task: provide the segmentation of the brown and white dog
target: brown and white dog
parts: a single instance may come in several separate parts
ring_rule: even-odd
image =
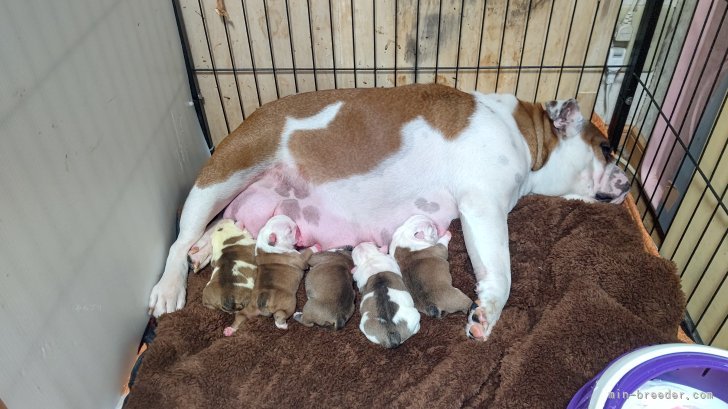
[[[220,309],[228,313],[234,313],[244,308],[250,303],[257,274],[257,267],[255,263],[255,255],[256,241],[249,232],[236,226],[233,220],[224,219],[215,224],[211,237],[212,260],[211,262],[213,271],[209,281],[203,290],[202,297],[202,304],[209,308]]]
[[[310,327],[315,324],[321,326],[330,327],[336,330],[342,329],[353,314],[355,307],[355,294],[353,286],[351,270],[354,266],[350,250],[338,249],[317,253],[312,255],[308,263],[310,267],[305,279],[305,285],[307,300],[301,312],[296,312],[293,317],[302,324]]]
[[[230,336],[243,324],[254,317],[261,315],[267,317],[273,316],[277,328],[282,329],[288,329],[287,319],[294,314],[296,307],[296,293],[308,264],[308,260],[315,250],[310,248],[300,252],[294,248],[298,232],[297,224],[285,215],[279,215],[271,218],[261,229],[257,238],[256,250],[256,261],[258,272],[251,302],[243,310],[238,312],[232,326],[225,328],[224,335]]]
[[[453,287],[448,260],[448,245],[452,236],[449,230],[439,238],[436,224],[429,217],[422,215],[413,215],[395,230],[389,249],[389,253],[394,256],[400,268],[404,282],[414,301],[416,308],[422,313],[428,316],[438,318],[450,313],[461,312],[467,312],[473,302],[460,290]]]
[[[420,330],[420,315],[414,306],[414,302],[404,283],[398,266],[393,257],[380,251],[373,243],[365,242],[355,247],[352,253],[354,264],[353,277],[361,293],[360,311],[361,317],[359,329],[371,342],[389,348],[395,348]]]
[[[626,176],[610,162],[610,147],[597,130],[581,116],[576,100],[552,101],[543,105],[520,101],[511,95],[467,93],[441,85],[410,85],[401,87],[318,91],[286,97],[259,108],[222,142],[202,170],[186,200],[180,220],[180,232],[169,253],[162,278],[152,290],[149,306],[155,316],[174,311],[184,306],[188,251],[201,248],[196,243],[205,241],[207,224],[224,208],[226,216],[240,221],[254,236],[272,214],[286,214],[296,221],[302,233],[297,244],[307,246],[320,242],[324,250],[373,240],[382,247],[389,244],[393,230],[411,215],[424,213],[434,220],[442,234],[452,219],[460,217],[467,248],[477,281],[476,290],[480,306],[470,314],[467,329],[477,325],[477,338],[485,340],[498,320],[510,292],[511,277],[506,216],[521,196],[533,193],[595,201],[620,201],[627,192]],[[204,250],[190,255],[193,265],[206,258]]]

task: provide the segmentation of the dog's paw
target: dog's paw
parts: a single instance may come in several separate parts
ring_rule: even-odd
[[[152,289],[148,306],[148,312],[156,317],[166,313],[171,313],[184,307],[186,294],[185,279],[182,275],[171,279],[164,276]]]
[[[468,322],[466,326],[466,333],[468,337],[476,340],[483,341],[487,340],[500,316],[502,308],[498,308],[495,301],[482,301],[478,300],[472,304],[468,313]]]
[[[223,333],[224,336],[227,337],[232,336],[236,331],[236,329],[230,326],[231,327],[228,327],[224,328]]]
[[[298,322],[300,322],[302,321],[302,317],[303,313],[301,312],[295,312],[292,317],[292,318]]]
[[[275,324],[276,327],[280,329],[286,330],[288,329],[288,325],[285,321],[281,323],[276,321]]]

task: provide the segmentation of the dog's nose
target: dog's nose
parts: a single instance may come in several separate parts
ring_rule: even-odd
[[[612,196],[601,192],[596,194],[595,199],[600,202],[608,203],[612,201],[615,198]]]

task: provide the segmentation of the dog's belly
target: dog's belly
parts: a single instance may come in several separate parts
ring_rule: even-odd
[[[280,214],[289,215],[298,225],[301,233],[300,246],[319,244],[325,249],[348,245],[354,246],[362,242],[373,242],[380,246],[388,245],[395,229],[413,214],[425,214],[434,220],[441,235],[447,229],[452,219],[457,218],[457,207],[451,195],[436,183],[426,183],[427,177],[413,180],[410,176],[402,175],[399,180],[387,180],[385,184],[380,178],[363,176],[348,180],[318,185],[309,184],[294,172],[278,166],[266,172],[234,199],[225,211],[224,217],[239,220],[255,236],[270,217]]]

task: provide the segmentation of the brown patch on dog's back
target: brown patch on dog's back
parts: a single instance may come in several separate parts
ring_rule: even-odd
[[[551,151],[555,148],[559,141],[558,136],[554,133],[551,120],[541,104],[535,104],[519,100],[513,114],[520,132],[526,141],[532,158],[531,168],[534,172],[539,169],[545,164],[549,157]]]
[[[604,135],[597,127],[590,122],[585,121],[580,135],[584,140],[588,144],[592,147],[595,155],[602,163],[606,164],[608,160],[605,157],[602,151],[601,143],[608,142]]]
[[[440,85],[422,85],[416,84],[394,88],[381,88],[350,90],[342,90],[338,95],[343,104],[332,122],[324,129],[295,131],[290,138],[289,147],[302,175],[311,182],[320,183],[357,174],[366,173],[401,147],[401,128],[408,122],[420,116],[448,139],[456,138],[468,124],[475,107],[473,96],[449,87]]]

